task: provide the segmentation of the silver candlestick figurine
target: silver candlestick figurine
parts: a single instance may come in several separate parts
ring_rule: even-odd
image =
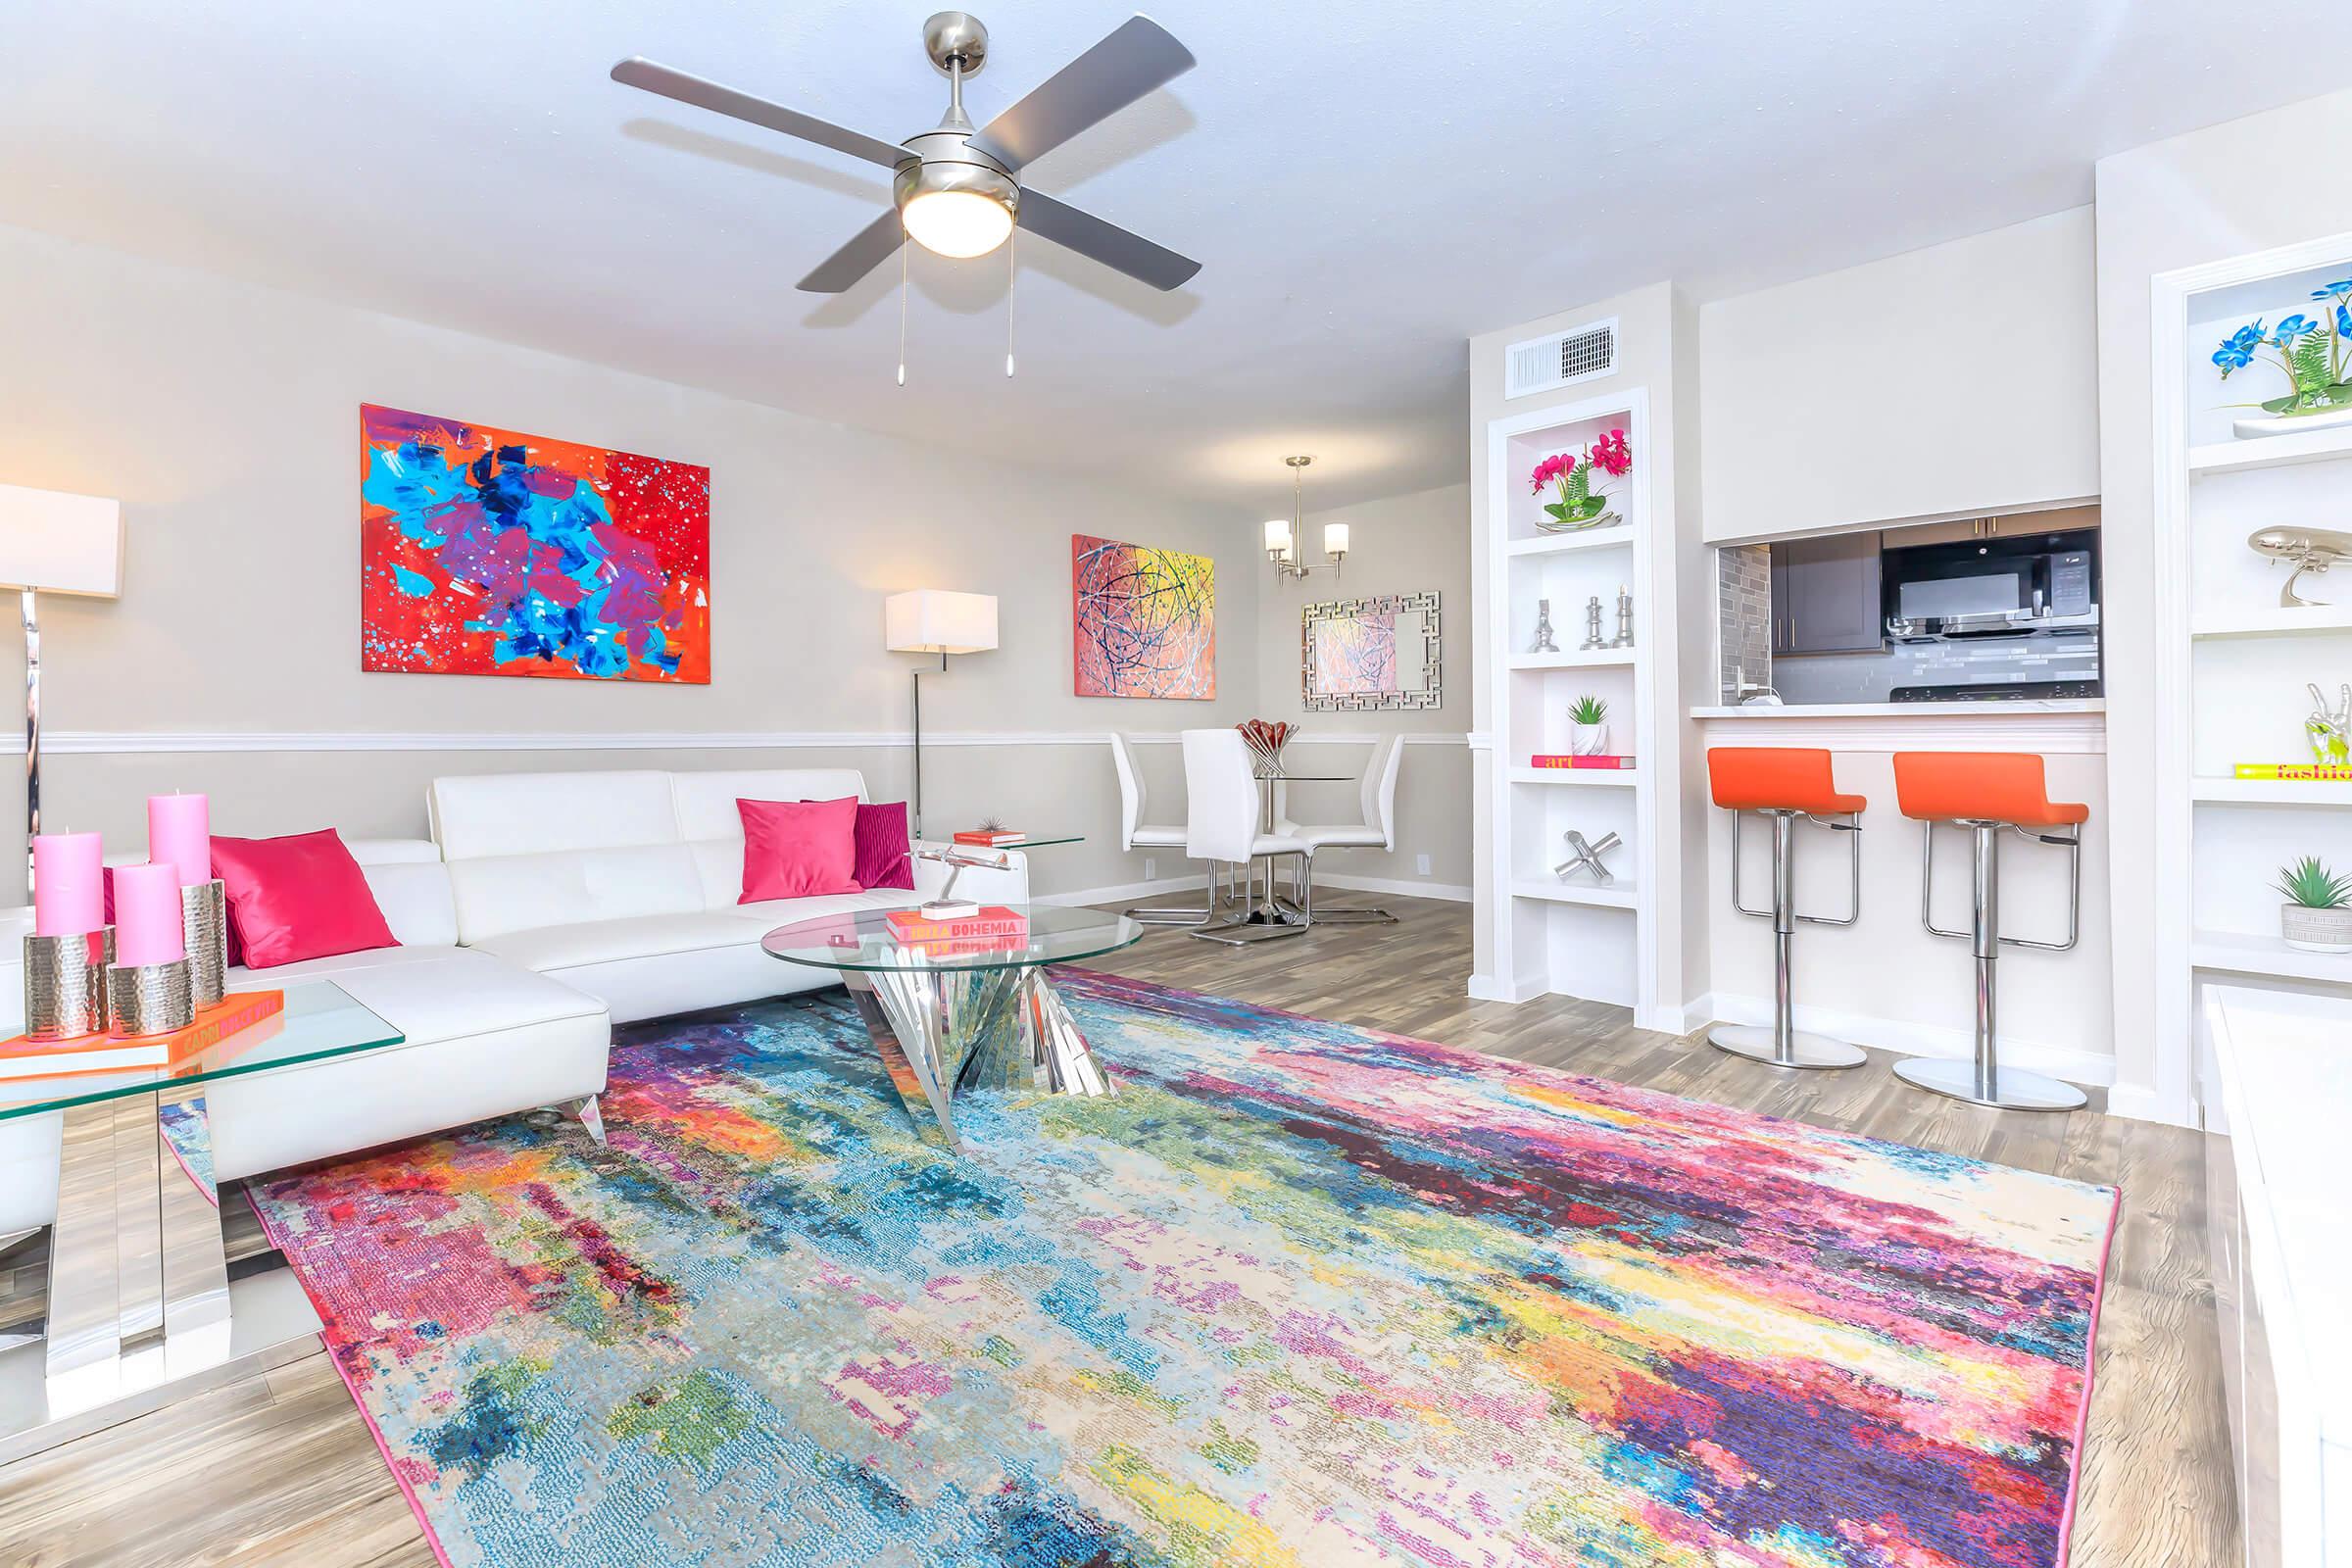
[[[1580,647],[1580,651],[1590,651],[1601,649],[1606,646],[1600,630],[1602,611],[1600,598],[1596,595],[1591,598],[1586,611],[1587,626],[1587,637]]]
[[[190,989],[194,1006],[203,1007],[218,1004],[225,996],[226,937],[224,882],[216,879],[181,887],[184,947],[190,972]]]
[[[1633,619],[1633,603],[1629,591],[1622,585],[1617,599],[1616,621],[1617,627],[1615,639],[1609,646],[1613,648],[1632,648],[1635,643]]]
[[[1549,603],[1547,599],[1539,600],[1539,622],[1530,652],[1534,654],[1558,653],[1554,640],[1554,633],[1549,614]]]

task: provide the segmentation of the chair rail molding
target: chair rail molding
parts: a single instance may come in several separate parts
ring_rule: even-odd
[[[912,744],[911,731],[651,732],[149,732],[44,731],[42,743],[45,754],[115,755],[294,753],[652,751],[905,748]],[[926,732],[925,747],[1087,747],[1107,745],[1110,730]],[[1292,743],[1372,745],[1383,737],[1376,731],[1302,733]],[[1407,732],[1407,745],[1462,747],[1469,739],[1459,732]],[[1144,745],[1177,745],[1180,731],[1130,733],[1130,739]],[[25,742],[16,735],[12,749],[21,755]]]

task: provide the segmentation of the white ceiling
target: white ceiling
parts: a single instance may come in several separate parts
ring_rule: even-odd
[[[1200,58],[1194,73],[1031,167],[1033,183],[1204,261],[1199,278],[1164,297],[1038,240],[1019,248],[1019,377],[1003,378],[1004,264],[914,257],[908,386],[896,387],[897,268],[833,300],[795,292],[793,282],[880,210],[888,181],[871,166],[612,84],[609,66],[638,52],[894,142],[936,122],[946,87],[919,49],[924,3],[797,0],[727,6],[672,0],[0,0],[0,218],[853,423],[975,443],[1010,457],[1270,509],[1287,500],[1286,451],[1315,452],[1309,507],[1452,482],[1466,473],[1465,337],[1667,276],[1713,298],[2084,203],[2097,156],[2344,85],[2340,13],[2321,0],[2011,0],[1866,5],[1825,0],[1168,0],[1152,13]],[[968,98],[983,122],[1129,14],[1118,3],[980,0],[994,54]],[[1887,330],[1932,360],[1935,301]]]

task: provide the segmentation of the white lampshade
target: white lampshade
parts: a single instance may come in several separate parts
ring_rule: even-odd
[[[1324,549],[1327,556],[1336,557],[1344,555],[1349,550],[1349,525],[1346,523],[1327,523],[1324,528]]]
[[[935,590],[915,590],[890,595],[886,602],[886,648],[891,651],[962,655],[999,648],[998,600],[992,595]]]
[[[0,585],[109,598],[120,597],[124,533],[119,501],[0,484]]]
[[[1013,212],[1001,201],[989,195],[967,190],[939,190],[920,193],[907,202],[901,217],[906,233],[935,254],[966,260],[989,253],[1004,242],[1014,225]]]
[[[1270,553],[1288,553],[1292,544],[1291,524],[1287,518],[1271,518],[1263,524],[1265,550]]]

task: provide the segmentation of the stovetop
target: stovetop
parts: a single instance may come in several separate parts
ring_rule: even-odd
[[[1889,701],[1895,703],[2076,700],[2099,698],[2102,694],[2098,680],[2059,680],[2053,681],[2000,682],[1899,686],[1890,691]]]

